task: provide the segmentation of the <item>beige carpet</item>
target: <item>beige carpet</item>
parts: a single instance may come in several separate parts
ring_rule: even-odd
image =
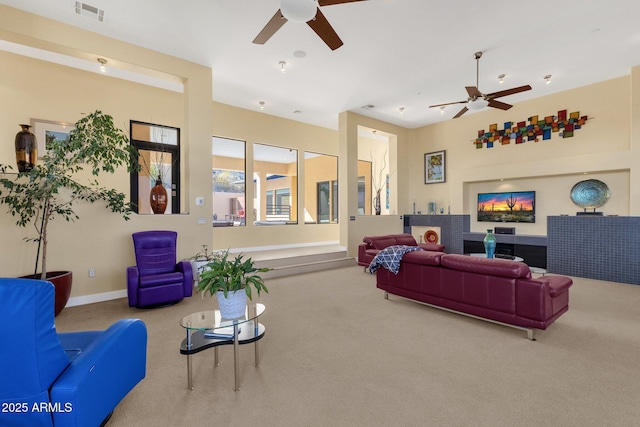
[[[570,292],[570,310],[547,330],[537,332],[537,342],[528,341],[522,331],[438,310],[394,297],[384,301],[383,292],[375,288],[375,278],[358,266],[269,280],[270,293],[259,299],[268,307],[261,319],[267,333],[260,343],[261,365],[254,367],[252,345],[241,346],[241,391],[233,392],[233,347],[220,348],[221,366],[213,367],[213,349],[194,355],[194,391],[186,389],[186,357],[179,354],[179,345],[185,334],[177,321],[186,314],[215,307],[215,302],[197,295],[171,307],[152,310],[130,309],[125,299],[65,309],[56,320],[58,331],[102,329],[121,317],[137,317],[145,321],[149,331],[147,377],[119,404],[108,426],[494,426],[640,426],[640,286],[576,278]]]

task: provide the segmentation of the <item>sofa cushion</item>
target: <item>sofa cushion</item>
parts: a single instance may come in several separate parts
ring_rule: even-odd
[[[412,235],[408,234],[400,234],[396,235],[391,235],[390,237],[394,238],[396,242],[395,244],[398,245],[417,246],[417,243],[415,239]]]
[[[430,265],[437,266],[441,264],[441,259],[444,253],[440,252],[436,252],[421,250],[417,251],[411,252],[404,254],[402,261],[404,263],[408,263],[424,265]]]
[[[478,257],[474,257],[456,254],[444,254],[441,259],[441,265],[450,269],[481,274],[514,278],[531,278],[531,273],[529,268],[525,263],[515,261],[500,259],[490,259]]]
[[[140,276],[140,280],[139,284],[140,288],[144,288],[151,287],[174,284],[179,283],[183,283],[184,279],[184,275],[178,271],[174,273],[162,274],[155,274],[144,276]]]
[[[444,252],[445,248],[445,246],[440,244],[432,243],[418,243],[417,245],[422,248],[422,249],[427,251]]]
[[[385,237],[383,238],[377,239],[373,239],[371,243],[375,249],[381,250],[387,247],[392,246],[396,244],[396,239],[389,237]]]

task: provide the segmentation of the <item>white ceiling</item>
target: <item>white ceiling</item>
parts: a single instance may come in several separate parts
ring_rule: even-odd
[[[461,105],[448,106],[443,116],[438,108],[428,109],[429,105],[464,100],[467,96],[464,87],[476,85],[475,51],[481,51],[479,88],[484,94],[530,83],[533,90],[499,99],[504,102],[512,103],[630,74],[631,66],[640,65],[640,0],[540,0],[536,2],[517,0],[453,0],[445,1],[411,0],[371,0],[322,7],[323,12],[345,44],[332,52],[307,25],[288,22],[263,46],[251,42],[279,8],[280,0],[191,0],[187,1],[129,0],[85,0],[89,4],[105,10],[105,19],[103,23],[75,14],[73,0],[0,0],[3,4],[211,67],[213,71],[213,100],[260,112],[259,101],[264,101],[264,113],[330,128],[337,129],[339,112],[351,111],[405,127],[414,128],[449,119],[461,109]],[[498,84],[498,74],[506,74],[503,86]],[[552,84],[546,85],[543,77],[552,74]],[[305,51],[305,58],[294,57],[295,51]],[[280,61],[286,61],[286,73],[280,71]],[[362,109],[370,103],[374,108]]]

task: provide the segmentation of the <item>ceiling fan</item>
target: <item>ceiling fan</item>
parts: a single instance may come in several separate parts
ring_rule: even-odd
[[[303,23],[307,23],[329,47],[333,51],[344,44],[319,8],[319,7],[360,1],[366,0],[281,0],[280,8],[253,41],[254,44],[264,44],[288,21]]]
[[[477,63],[476,86],[466,86],[465,88],[469,96],[467,100],[460,101],[442,104],[432,105],[428,108],[439,107],[456,104],[467,104],[464,108],[457,113],[453,118],[458,118],[471,109],[479,110],[487,106],[504,110],[510,109],[512,105],[496,100],[496,98],[502,97],[526,91],[532,89],[530,85],[526,85],[514,88],[486,94],[481,93],[478,88],[479,72],[479,60],[482,56],[482,52],[477,52],[473,55]]]

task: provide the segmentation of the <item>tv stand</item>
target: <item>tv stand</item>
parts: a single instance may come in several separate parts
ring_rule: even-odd
[[[525,263],[532,267],[547,268],[547,236],[507,234],[494,234],[497,240],[496,251],[496,256],[513,256],[523,258]],[[464,253],[469,253],[484,252],[484,248],[483,239],[487,233],[469,232],[463,233],[464,247]]]

